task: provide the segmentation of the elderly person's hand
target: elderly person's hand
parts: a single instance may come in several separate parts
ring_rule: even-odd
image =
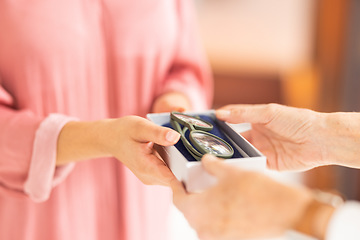
[[[309,110],[284,106],[276,104],[268,104],[266,105],[228,105],[217,110],[216,115],[220,119],[232,123],[237,123],[248,122],[252,124],[252,128],[249,139],[267,158],[268,168],[279,170],[307,170],[315,167],[324,165],[335,164],[357,168],[360,168],[360,162],[358,156],[360,145],[360,113],[321,113]]]
[[[333,211],[333,207],[314,208],[310,206],[316,206],[312,193],[307,189],[295,188],[281,184],[260,173],[244,171],[229,165],[211,155],[205,155],[202,160],[204,168],[218,179],[217,185],[208,189],[201,193],[187,193],[182,184],[176,179],[172,181],[173,197],[174,203],[187,219],[189,223],[197,232],[200,239],[205,240],[217,240],[244,239],[281,236],[287,229],[297,229],[305,233],[321,238],[324,236],[328,221]]]

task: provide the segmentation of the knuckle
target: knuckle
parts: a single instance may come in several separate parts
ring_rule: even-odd
[[[279,113],[280,109],[280,105],[278,104],[272,103],[265,105],[265,122],[268,123],[272,121],[276,116]]]
[[[235,117],[239,117],[244,113],[245,109],[243,108],[232,108],[230,111],[231,116]]]
[[[269,103],[271,104],[267,104],[266,109],[267,112],[271,114],[272,113],[274,113],[278,111],[280,106],[279,104],[273,103]]]
[[[136,127],[137,126],[143,128],[145,127],[147,123],[145,119],[137,116],[133,116],[133,121]]]
[[[144,119],[140,117],[136,116],[135,116],[129,115],[131,116],[127,116],[120,118],[126,123],[126,127],[129,128],[139,129],[144,127]]]

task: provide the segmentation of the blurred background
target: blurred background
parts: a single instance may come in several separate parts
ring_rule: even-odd
[[[215,91],[214,108],[233,103],[278,103],[298,107],[304,107],[323,112],[344,111],[360,111],[360,0],[197,0],[198,21],[202,39],[211,64],[215,80]],[[301,179],[307,186],[331,191],[335,190],[341,192],[348,199],[360,199],[360,175],[359,170],[331,166],[318,168],[303,174]]]
[[[196,0],[199,27],[204,46],[212,67],[215,83],[215,96],[213,109],[227,104],[238,103],[256,104],[261,103],[278,103],[291,106],[308,108],[323,112],[346,111],[360,111],[360,0]],[[305,173],[270,173],[276,178],[287,183],[302,184],[312,188],[341,193],[347,199],[353,199],[360,200],[360,171],[343,167],[328,166],[314,169]],[[179,225],[187,223],[182,221],[180,216],[172,227],[174,235],[173,240],[188,239],[197,239],[195,233],[184,231]],[[298,236],[285,236],[280,239],[305,239]]]

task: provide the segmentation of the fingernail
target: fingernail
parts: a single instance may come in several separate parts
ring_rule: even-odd
[[[224,119],[228,118],[230,115],[230,111],[228,110],[217,110],[216,112],[216,116],[219,118]]]
[[[168,131],[168,133],[166,135],[166,139],[167,141],[172,143],[176,141],[177,141],[180,136],[180,134],[174,131]]]

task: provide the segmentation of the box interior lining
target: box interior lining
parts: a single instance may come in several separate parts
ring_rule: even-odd
[[[232,146],[234,150],[234,154],[231,158],[243,158],[242,154],[237,150],[237,147],[234,147],[233,143],[229,140],[227,136],[222,132],[221,128],[215,121],[212,117],[204,115],[198,115],[200,118],[209,122],[214,126],[212,130],[210,131],[209,132],[223,139],[227,142]],[[181,140],[179,140],[175,145],[175,146],[185,158],[189,161],[197,161],[187,150],[183,144]],[[167,123],[162,125],[164,126],[173,129],[170,123],[170,122]],[[186,135],[187,139],[189,140],[188,136],[189,132],[187,130]]]

